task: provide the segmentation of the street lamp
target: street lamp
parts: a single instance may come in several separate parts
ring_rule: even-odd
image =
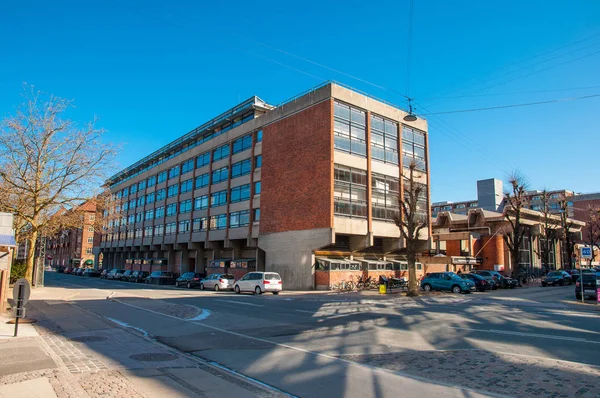
[[[409,114],[405,115],[403,119],[404,121],[413,122],[417,120],[417,118],[413,113],[412,105],[411,103],[411,99],[409,99]]]

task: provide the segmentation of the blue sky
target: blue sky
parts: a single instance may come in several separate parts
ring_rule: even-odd
[[[138,0],[24,1],[0,3],[0,117],[13,113],[20,101],[23,81],[34,85],[37,89],[76,101],[68,116],[83,123],[97,116],[109,142],[124,144],[117,161],[120,168],[128,165],[254,94],[275,105],[331,78],[406,108],[406,101],[397,93],[406,93],[408,20],[409,0],[370,2],[359,1],[249,2],[144,1]],[[410,89],[418,114],[498,106],[600,94],[600,2],[577,0],[566,3],[557,1],[514,1],[496,2],[415,0]],[[426,116],[430,122],[430,148],[433,201],[475,199],[476,180],[494,177],[504,179],[509,171],[518,167],[528,178],[532,188],[571,189],[580,192],[600,192],[599,165],[597,158],[600,97],[544,105]],[[262,43],[358,77],[361,81],[270,49]]]

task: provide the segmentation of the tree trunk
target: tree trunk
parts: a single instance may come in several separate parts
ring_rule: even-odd
[[[32,278],[33,276],[33,271],[35,259],[35,252],[36,244],[38,233],[37,231],[32,231],[28,236],[26,240],[28,247],[27,246],[26,263],[26,268],[25,279],[31,284],[33,284]]]
[[[417,284],[416,261],[416,256],[413,244],[407,242],[407,260],[409,272],[409,279],[408,290],[407,295],[412,297],[419,296],[419,289]]]

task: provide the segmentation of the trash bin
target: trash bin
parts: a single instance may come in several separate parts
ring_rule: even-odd
[[[379,279],[379,292],[380,294],[384,294],[388,293],[388,288],[389,282],[388,278],[384,276],[380,276]]]

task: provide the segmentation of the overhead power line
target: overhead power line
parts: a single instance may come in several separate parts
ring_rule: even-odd
[[[493,96],[516,95],[530,94],[552,92],[571,91],[584,90],[600,88],[600,85],[594,85],[594,86],[554,89],[538,90],[518,92],[502,93],[475,94],[444,97],[420,97],[420,101],[421,100],[452,99],[456,99],[472,97],[484,97]]]
[[[449,111],[437,112],[433,112],[429,113],[421,114],[421,116],[437,115],[443,114],[460,113],[480,111],[509,108],[529,106],[561,102],[586,99],[597,97],[600,97],[600,94],[595,94],[591,95],[578,97],[566,98],[550,100],[534,102],[516,104],[504,105],[489,107],[466,109]]]

